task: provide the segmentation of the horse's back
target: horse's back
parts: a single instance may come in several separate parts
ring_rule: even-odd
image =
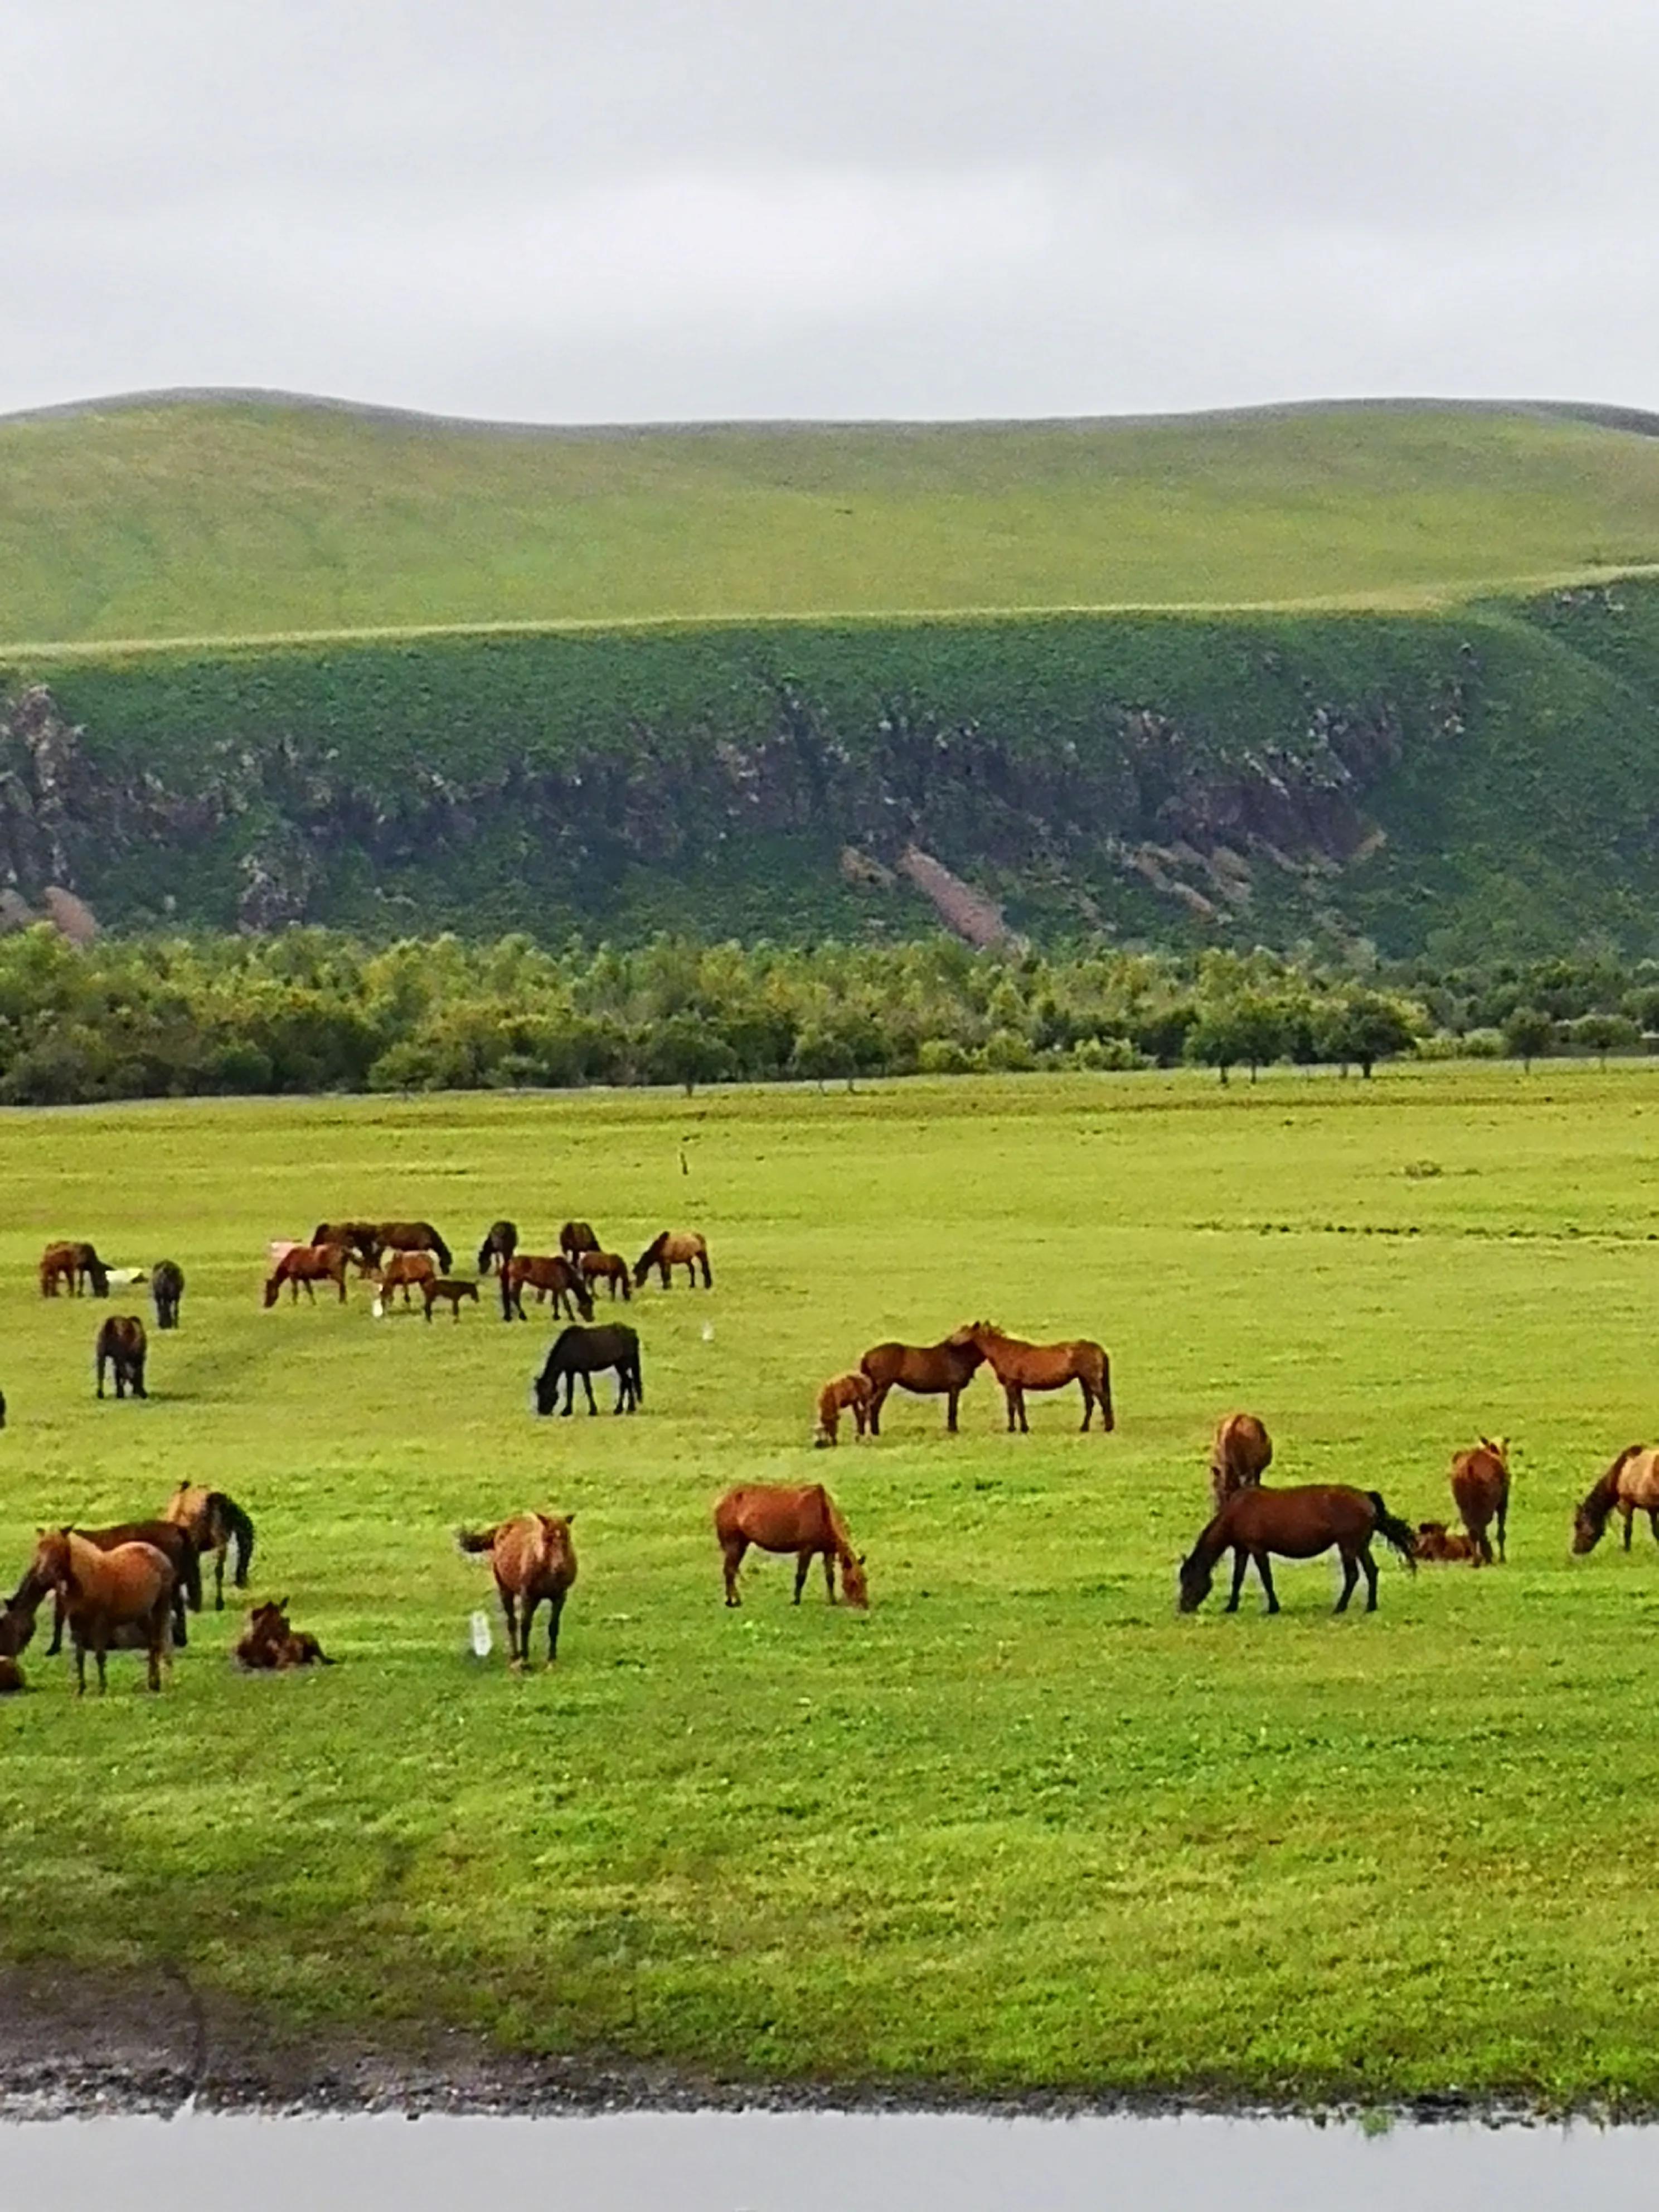
[[[722,1542],[738,1534],[764,1550],[788,1551],[831,1541],[834,1533],[834,1507],[823,1485],[793,1486],[755,1485],[733,1487],[719,1500],[714,1510],[715,1529]]]
[[[1337,1541],[1363,1540],[1375,1527],[1375,1510],[1369,1494],[1346,1485],[1314,1485],[1272,1489],[1255,1484],[1235,1492],[1221,1507],[1216,1517],[1225,1542],[1261,1546],[1283,1552],[1287,1556],[1312,1556]]]

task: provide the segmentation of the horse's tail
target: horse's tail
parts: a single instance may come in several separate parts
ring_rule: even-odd
[[[228,1540],[234,1541],[236,1556],[234,1580],[235,1587],[246,1589],[255,1543],[254,1524],[248,1514],[223,1492],[214,1492],[210,1501],[210,1510],[216,1516]]]
[[[456,1528],[455,1536],[458,1549],[465,1553],[480,1553],[492,1551],[498,1529],[498,1524],[481,1529]]]
[[[1406,1523],[1390,1513],[1380,1492],[1366,1492],[1374,1511],[1374,1528],[1403,1559],[1410,1571],[1416,1572],[1416,1533]]]
[[[451,1249],[435,1230],[428,1225],[432,1239],[432,1245],[444,1274],[449,1274],[453,1263],[453,1256]]]

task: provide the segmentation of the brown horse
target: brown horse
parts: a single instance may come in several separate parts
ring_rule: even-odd
[[[689,1288],[696,1286],[699,1267],[703,1287],[713,1287],[707,1241],[699,1231],[663,1231],[653,1239],[634,1266],[635,1287],[643,1287],[653,1267],[658,1268],[664,1290],[672,1287],[672,1267],[680,1265],[687,1267]]]
[[[136,1398],[146,1398],[145,1375],[147,1338],[143,1322],[137,1316],[110,1316],[100,1324],[95,1345],[96,1396],[101,1400],[105,1395],[106,1368],[112,1367],[116,1398],[125,1398],[130,1389]]]
[[[825,1488],[814,1486],[752,1486],[732,1488],[718,1501],[714,1512],[714,1528],[723,1557],[726,1606],[740,1605],[736,1578],[749,1546],[775,1553],[794,1553],[797,1561],[793,1601],[799,1605],[812,1557],[822,1556],[828,1600],[835,1601],[835,1565],[841,1565],[842,1597],[851,1607],[867,1608],[868,1596],[863,1556],[853,1553],[846,1524]]]
[[[66,1283],[70,1296],[79,1296],[89,1286],[94,1296],[107,1297],[109,1289],[108,1271],[91,1243],[83,1242],[63,1242],[49,1244],[43,1254],[38,1269],[41,1296],[57,1297],[60,1280]]]
[[[1102,1414],[1102,1434],[1114,1429],[1109,1358],[1102,1346],[1091,1340],[1079,1340],[1038,1345],[1006,1335],[994,1324],[978,1321],[958,1332],[977,1346],[1005,1390],[1008,1431],[1029,1433],[1024,1393],[1060,1389],[1074,1381],[1080,1387],[1085,1410],[1081,1430],[1088,1431],[1097,1404]]]
[[[585,1221],[571,1220],[562,1225],[558,1240],[561,1254],[574,1263],[582,1255],[599,1251],[599,1241],[591,1224]]]
[[[577,1575],[577,1564],[569,1528],[574,1514],[562,1516],[532,1511],[481,1530],[457,1530],[457,1547],[465,1553],[489,1553],[507,1626],[510,1665],[517,1667],[529,1664],[532,1627],[536,1609],[544,1599],[549,1606],[548,1665],[556,1661],[561,1618],[566,1599]]]
[[[1492,1564],[1493,1555],[1487,1529],[1496,1523],[1498,1559],[1505,1559],[1505,1529],[1510,1485],[1507,1438],[1494,1441],[1483,1437],[1477,1447],[1454,1455],[1449,1478],[1454,1501],[1484,1564]]]
[[[478,1289],[476,1282],[434,1277],[426,1280],[422,1285],[425,1319],[430,1323],[434,1303],[445,1301],[451,1304],[453,1320],[458,1322],[459,1304],[464,1301],[478,1302]]]
[[[1616,1508],[1623,1516],[1623,1546],[1630,1551],[1634,1513],[1646,1511],[1656,1540],[1659,1540],[1659,1449],[1633,1444],[1625,1449],[1583,1499],[1575,1515],[1572,1551],[1579,1554],[1589,1553],[1599,1541],[1612,1512]]]
[[[817,1402],[818,1425],[813,1440],[816,1447],[835,1446],[838,1442],[840,1413],[850,1410],[855,1421],[857,1436],[863,1437],[868,1425],[868,1409],[873,1389],[869,1376],[855,1370],[830,1379],[821,1388]]]
[[[1206,1526],[1179,1571],[1179,1610],[1188,1613],[1202,1603],[1212,1586],[1214,1563],[1230,1548],[1234,1555],[1232,1586],[1225,1610],[1237,1612],[1247,1566],[1254,1560],[1271,1615],[1280,1611],[1268,1566],[1269,1553],[1301,1559],[1314,1557],[1335,1546],[1340,1553],[1345,1580],[1334,1611],[1345,1612],[1361,1570],[1367,1582],[1366,1612],[1376,1610],[1377,1570],[1370,1548],[1373,1538],[1380,1534],[1415,1572],[1414,1532],[1389,1512],[1379,1493],[1339,1486],[1313,1486],[1274,1491],[1254,1486],[1233,1493]]]
[[[148,1685],[151,1692],[160,1692],[161,1659],[171,1660],[169,1632],[175,1576],[172,1562],[149,1543],[128,1543],[104,1552],[68,1528],[42,1533],[31,1565],[31,1576],[53,1588],[63,1603],[76,1653],[77,1695],[85,1694],[85,1652],[90,1647],[96,1660],[100,1694],[106,1690],[106,1654],[125,1632],[134,1632],[149,1655]]]
[[[318,1224],[308,1243],[314,1248],[338,1245],[356,1260],[361,1274],[373,1270],[380,1255],[380,1238],[374,1224],[361,1220]]]
[[[1419,1523],[1413,1553],[1419,1561],[1432,1563],[1469,1563],[1478,1566],[1485,1564],[1476,1539],[1466,1533],[1449,1531],[1443,1522],[1425,1521]]]
[[[224,1492],[182,1481],[163,1510],[162,1518],[186,1531],[200,1556],[211,1552],[215,1557],[216,1610],[223,1610],[223,1587],[226,1555],[234,1542],[236,1556],[234,1580],[235,1587],[246,1589],[255,1542],[254,1525],[246,1512]],[[199,1608],[201,1598],[198,1576],[193,1601]]]
[[[282,1254],[264,1287],[264,1305],[267,1310],[275,1306],[283,1283],[289,1286],[291,1301],[295,1304],[302,1285],[310,1301],[314,1304],[314,1285],[321,1280],[335,1284],[340,1303],[346,1301],[347,1247],[337,1243],[318,1245],[293,1245]]]
[[[250,1670],[283,1670],[313,1664],[331,1666],[336,1663],[324,1653],[315,1635],[293,1631],[287,1616],[287,1597],[251,1608],[247,1629],[234,1648],[234,1656],[238,1664]]]
[[[507,1266],[501,1279],[503,1318],[526,1320],[522,1295],[526,1285],[536,1292],[538,1302],[550,1297],[552,1313],[573,1321],[579,1312],[583,1320],[592,1321],[594,1310],[592,1298],[575,1266],[563,1256],[516,1255]]]
[[[186,1605],[199,1610],[201,1603],[200,1565],[193,1540],[186,1529],[160,1519],[91,1529],[76,1528],[72,1532],[105,1552],[127,1543],[147,1543],[167,1557],[175,1571],[172,1631],[174,1646],[182,1649],[187,1645]],[[35,1613],[51,1586],[35,1577],[31,1569],[9,1600],[0,1620],[11,1625],[0,1637],[0,1650],[21,1651],[33,1637]],[[65,1617],[61,1598],[55,1606],[52,1634],[45,1656],[55,1657],[60,1650]]]
[[[860,1361],[860,1370],[872,1386],[868,1408],[869,1432],[873,1437],[880,1435],[880,1410],[895,1386],[916,1395],[945,1395],[947,1399],[947,1433],[957,1433],[958,1401],[985,1357],[969,1331],[963,1330],[932,1346],[916,1346],[890,1340],[867,1349]]]
[[[447,1276],[453,1268],[453,1252],[433,1224],[424,1221],[410,1222],[384,1222],[376,1225],[374,1232],[378,1246],[377,1257],[387,1251],[400,1252],[428,1251],[435,1255],[440,1271]]]
[[[610,1295],[614,1301],[619,1291],[624,1302],[631,1300],[632,1288],[630,1272],[626,1262],[619,1255],[592,1249],[581,1252],[576,1257],[576,1264],[584,1282],[591,1288],[595,1281],[603,1280],[608,1285]]]
[[[517,1249],[520,1234],[516,1223],[502,1218],[490,1225],[479,1249],[476,1271],[480,1277],[489,1274],[499,1265],[504,1267]]]
[[[390,1306],[393,1292],[401,1289],[405,1309],[410,1308],[413,1291],[418,1287],[424,1297],[427,1286],[438,1279],[438,1265],[429,1252],[421,1251],[395,1251],[380,1261],[374,1277],[382,1305]]]
[[[1236,1491],[1258,1484],[1273,1459],[1273,1445],[1264,1425],[1254,1414],[1234,1413],[1222,1418],[1217,1427],[1212,1442],[1209,1474],[1213,1501],[1218,1510]]]

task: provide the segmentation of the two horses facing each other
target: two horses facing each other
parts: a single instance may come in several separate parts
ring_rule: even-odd
[[[1179,1610],[1189,1613],[1203,1602],[1212,1587],[1214,1565],[1228,1549],[1233,1552],[1232,1584],[1225,1611],[1237,1612],[1247,1567],[1254,1562],[1270,1614],[1280,1612],[1268,1565],[1269,1554],[1309,1559],[1334,1547],[1341,1557],[1344,1581],[1334,1612],[1344,1613],[1361,1571],[1367,1583],[1366,1612],[1376,1609],[1377,1571],[1370,1547],[1378,1534],[1415,1571],[1415,1533],[1389,1510],[1380,1493],[1326,1484],[1273,1491],[1255,1485],[1233,1492],[1207,1524],[1179,1571]]]
[[[455,1541],[463,1553],[489,1553],[507,1628],[509,1664],[516,1668],[529,1665],[532,1628],[536,1611],[544,1601],[550,1607],[547,1664],[555,1663],[562,1610],[578,1572],[570,1529],[574,1514],[562,1516],[532,1510],[484,1529],[457,1529]]]
[[[849,1606],[866,1610],[869,1603],[864,1557],[853,1552],[846,1523],[824,1486],[745,1486],[729,1490],[715,1504],[713,1521],[722,1556],[726,1606],[738,1607],[738,1574],[749,1547],[797,1556],[793,1601],[799,1605],[812,1558],[822,1558],[827,1597],[835,1602],[835,1568],[840,1565],[842,1597]]]
[[[890,1340],[869,1348],[860,1359],[860,1370],[871,1386],[867,1411],[870,1434],[879,1437],[881,1412],[892,1389],[946,1397],[946,1432],[957,1433],[958,1401],[981,1364],[988,1363],[1005,1392],[1008,1430],[1029,1433],[1024,1405],[1025,1392],[1058,1389],[1074,1381],[1079,1385],[1084,1404],[1083,1430],[1087,1431],[1098,1407],[1103,1434],[1114,1427],[1109,1358],[1103,1346],[1090,1339],[1038,1344],[1010,1336],[994,1325],[983,1321],[969,1323],[933,1346],[916,1346]]]

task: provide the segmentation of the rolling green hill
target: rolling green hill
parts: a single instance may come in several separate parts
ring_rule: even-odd
[[[511,431],[289,403],[201,399],[0,422],[0,643],[261,636],[293,632],[1059,608],[1297,605],[1408,607],[1659,562],[1659,440],[1549,410],[1339,407],[1146,422],[963,426],[744,427],[605,432]]]
[[[743,935],[912,934],[975,891],[1030,935],[1343,947],[1366,937],[1391,954],[1539,953],[1600,935],[1632,953],[1659,952],[1659,584],[1632,573],[1659,563],[1659,442],[1650,422],[1571,410],[1351,406],[1141,423],[548,433],[451,426],[297,403],[198,399],[0,422],[0,879],[29,902],[66,884],[116,926],[271,927],[311,918],[386,935],[433,929],[631,937],[664,927]]]

